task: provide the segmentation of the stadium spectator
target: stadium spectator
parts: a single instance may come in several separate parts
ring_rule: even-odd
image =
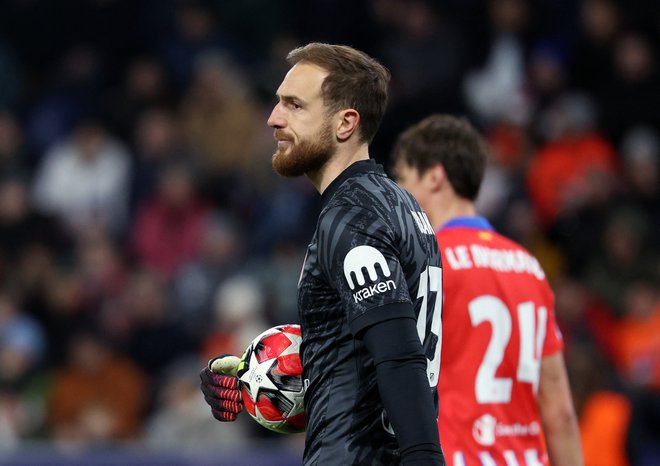
[[[635,282],[641,281],[650,283],[657,287],[660,283],[660,250],[652,246],[652,241],[649,236],[650,228],[648,220],[640,211],[626,207],[612,209],[605,219],[603,231],[595,237],[595,247],[588,257],[582,277],[584,281],[606,304],[617,317],[625,315],[626,307],[625,303],[626,289]]]
[[[37,321],[20,309],[18,291],[7,285],[1,285],[0,290],[0,388],[10,392],[20,392],[25,386],[28,380],[40,366],[44,359],[46,348],[46,343],[44,331]]]
[[[249,343],[258,335],[270,326],[264,319],[265,315],[266,297],[260,284],[250,275],[244,273],[230,277],[221,284],[214,296],[212,326],[201,344],[203,360],[206,361],[220,354],[243,354]]]
[[[581,207],[589,198],[591,186],[588,181],[598,176],[616,177],[616,152],[612,145],[595,127],[594,109],[588,98],[582,95],[567,94],[557,101],[545,111],[540,126],[546,142],[538,148],[531,161],[526,176],[526,185],[535,208],[539,214],[542,224],[547,228],[554,222],[560,213]]]
[[[600,112],[599,124],[602,130],[616,143],[620,143],[623,134],[634,126],[645,125],[657,126],[657,122],[660,121],[660,66],[658,60],[657,53],[653,48],[648,37],[644,34],[636,31],[627,31],[618,36],[613,46],[613,74],[609,79],[605,78],[599,92],[594,94],[597,100]]]
[[[394,137],[407,124],[438,108],[456,112],[463,111],[465,104],[460,92],[462,76],[467,66],[465,47],[466,39],[463,31],[455,26],[452,16],[451,8],[442,3],[425,0],[372,1],[374,13],[386,28],[376,49],[385,66],[392,70],[391,101],[388,105],[391,109],[384,117],[381,130],[376,138],[374,157],[381,163],[385,164],[387,160],[386,152],[379,148],[381,143],[390,148]],[[416,66],[420,61],[426,64],[422,67]]]
[[[128,219],[128,183],[130,176],[130,166],[129,155],[122,143],[109,135],[103,125],[93,120],[86,120],[79,123],[69,137],[51,146],[44,156],[38,168],[33,188],[36,207],[47,213],[55,214],[65,221],[68,227],[75,233],[90,227],[98,227],[114,235],[119,235],[126,230]]]
[[[48,398],[48,417],[50,433],[57,442],[84,445],[106,444],[113,440],[134,438],[140,434],[148,402],[147,379],[145,375],[132,361],[122,354],[113,352],[99,332],[93,329],[83,329],[76,332],[70,343],[68,362],[56,370]]]
[[[14,275],[12,268],[16,266],[21,255],[30,245],[41,244],[57,254],[61,254],[69,248],[71,240],[58,217],[35,211],[30,201],[29,182],[26,177],[16,174],[0,178],[0,263],[0,267],[4,267],[9,275]]]
[[[124,258],[118,246],[105,232],[98,230],[88,230],[80,237],[76,244],[75,265],[72,272],[80,286],[80,298],[87,309],[101,309],[107,301],[118,296],[126,286],[128,273]]]
[[[599,93],[604,91],[606,81],[612,78],[614,72],[613,53],[613,46],[622,26],[622,18],[618,3],[614,0],[586,0],[580,4],[578,19],[578,31],[572,49],[569,68],[570,80],[572,85],[584,92]]]
[[[7,451],[19,447],[22,439],[36,435],[42,427],[43,419],[43,400],[46,393],[44,389],[44,369],[47,365],[46,353],[47,349],[46,332],[37,320],[22,309],[20,288],[3,282],[0,286],[0,447]]]
[[[623,393],[611,390],[602,389],[589,394],[581,410],[580,420],[581,440],[584,450],[585,464],[592,466],[626,466],[630,464],[627,443],[628,432],[630,427],[632,409],[630,399]]]
[[[214,213],[207,221],[203,228],[202,238],[198,255],[184,265],[174,278],[172,293],[177,312],[187,329],[200,340],[204,338],[209,330],[208,322],[213,319],[214,312],[214,298],[219,288],[223,282],[244,268],[247,242],[241,229],[233,219],[219,213]],[[264,309],[259,309],[258,314],[262,313]]]
[[[127,66],[122,80],[118,86],[103,93],[103,101],[100,105],[104,113],[105,120],[111,131],[123,140],[130,140],[140,116],[152,108],[167,107],[174,105],[174,99],[167,74],[162,63],[152,56],[141,56],[133,59]]]
[[[624,290],[624,316],[618,324],[616,330],[616,362],[622,377],[629,383],[636,387],[660,393],[660,337],[660,295],[657,284],[639,281],[631,284]]]
[[[0,111],[0,177],[11,175],[27,175],[31,172],[28,162],[25,151],[23,136],[23,130],[17,118],[13,113],[6,111]]]
[[[197,374],[200,362],[197,358],[183,355],[169,365],[166,371],[158,380],[157,408],[147,417],[144,429],[145,442],[150,448],[160,452],[175,453],[185,451],[193,453],[202,449],[212,449],[217,452],[237,454],[250,448],[251,431],[254,426],[251,420],[246,417],[231,425],[219,423],[208,415],[208,407],[199,393]]]
[[[526,2],[515,0],[494,1],[488,1],[488,34],[486,58],[483,64],[467,73],[463,80],[463,90],[467,104],[475,119],[483,125],[487,126],[496,121],[506,121],[521,124],[527,123],[531,115],[530,95],[527,91],[526,61],[527,47],[527,31],[530,27],[530,9]],[[485,32],[480,31],[476,34],[481,37]]]
[[[218,21],[204,1],[193,0],[178,3],[174,8],[171,20],[174,24],[174,29],[163,37],[161,47],[161,60],[164,64],[173,83],[178,90],[183,92],[190,87],[196,64],[201,56],[209,54],[221,54],[236,58],[241,55],[240,45],[236,42],[218,26]]]
[[[193,71],[191,84],[182,100],[181,117],[180,125],[189,148],[195,156],[205,175],[209,178],[208,183],[238,175],[243,175],[253,170],[258,171],[262,170],[254,159],[254,141],[258,119],[257,104],[247,78],[237,64],[226,56],[218,54],[205,54],[196,61]]]
[[[177,116],[173,111],[163,107],[151,107],[138,114],[135,121],[132,148],[134,155],[131,185],[131,212],[134,216],[136,210],[145,201],[156,193],[160,174],[169,165],[175,163],[191,163],[190,154],[184,149],[181,131],[178,125]]]
[[[165,286],[167,282],[154,273],[146,270],[142,270],[133,273],[124,289],[124,293],[120,304],[127,316],[129,326],[125,335],[126,340],[121,342],[131,360],[152,377],[150,381],[154,382],[166,369],[168,365],[174,361],[181,355],[190,353],[194,348],[194,344],[182,321],[182,316],[174,314],[168,300],[167,290]],[[156,387],[152,386],[150,390],[154,391]],[[155,401],[150,397],[150,403]]]
[[[622,161],[622,190],[619,202],[636,208],[643,212],[650,223],[650,230],[649,238],[656,248],[660,248],[660,135],[658,131],[646,126],[632,128],[625,133],[622,141],[620,150]]]
[[[56,62],[48,71],[53,77],[46,81],[37,96],[30,100],[30,105],[26,108],[25,125],[25,137],[28,154],[33,157],[32,164],[37,165],[43,164],[45,153],[64,140],[70,137],[71,133],[79,126],[81,121],[98,114],[97,100],[101,91],[101,84],[103,80],[102,61],[98,48],[91,44],[74,43],[70,44],[55,57]]]
[[[157,190],[139,206],[130,235],[130,240],[139,264],[152,269],[168,279],[173,278],[183,265],[197,257],[202,239],[204,226],[210,219],[212,211],[207,201],[199,194],[192,169],[183,163],[177,162],[168,165],[159,173]]]

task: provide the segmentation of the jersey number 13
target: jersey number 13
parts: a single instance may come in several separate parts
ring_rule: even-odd
[[[438,382],[440,363],[442,320],[442,268],[435,266],[428,266],[420,275],[419,287],[417,299],[422,299],[421,307],[417,319],[417,331],[427,358],[427,375],[430,387],[435,387]]]

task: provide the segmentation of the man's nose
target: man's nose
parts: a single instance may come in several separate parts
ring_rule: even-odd
[[[286,125],[286,121],[283,117],[281,110],[281,103],[277,103],[273,109],[267,122],[268,126],[274,128],[282,128]]]

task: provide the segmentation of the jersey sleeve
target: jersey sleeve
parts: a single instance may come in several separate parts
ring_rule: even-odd
[[[414,317],[414,312],[411,302],[406,281],[395,245],[394,231],[383,218],[372,211],[363,207],[352,205],[334,207],[322,212],[319,225],[319,265],[330,286],[337,290],[342,302],[351,331],[355,335],[365,328],[378,322],[399,317]]]
[[[557,323],[554,308],[554,296],[548,284],[549,301],[548,314],[546,325],[546,336],[543,347],[542,353],[542,357],[550,356],[559,352],[562,351],[564,346],[563,337]]]

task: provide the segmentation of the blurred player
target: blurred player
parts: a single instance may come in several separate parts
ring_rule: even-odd
[[[435,230],[442,254],[444,287],[442,350],[442,368],[438,389],[440,401],[439,430],[448,464],[455,466],[500,465],[579,465],[583,463],[576,419],[562,355],[563,342],[555,323],[553,294],[538,261],[519,245],[495,232],[487,220],[476,215],[474,204],[484,173],[486,160],[484,143],[475,129],[466,120],[435,114],[423,120],[400,135],[393,152],[394,169],[399,183],[415,196],[425,210]]]
[[[298,301],[303,340],[301,346],[307,425],[303,465],[327,466],[372,465],[445,465],[438,438],[436,388],[439,372],[442,274],[439,250],[432,227],[416,200],[386,176],[384,169],[369,158],[369,145],[379,125],[386,106],[389,72],[372,58],[350,47],[313,43],[292,51],[287,58],[292,67],[277,91],[278,101],[267,123],[273,128],[278,147],[272,159],[274,170],[286,177],[306,175],[322,196],[322,207],[316,231],[308,248],[298,288]],[[201,374],[203,391],[215,417],[221,420],[234,420],[241,407],[236,378],[217,373],[235,373],[236,358],[218,358]]]

